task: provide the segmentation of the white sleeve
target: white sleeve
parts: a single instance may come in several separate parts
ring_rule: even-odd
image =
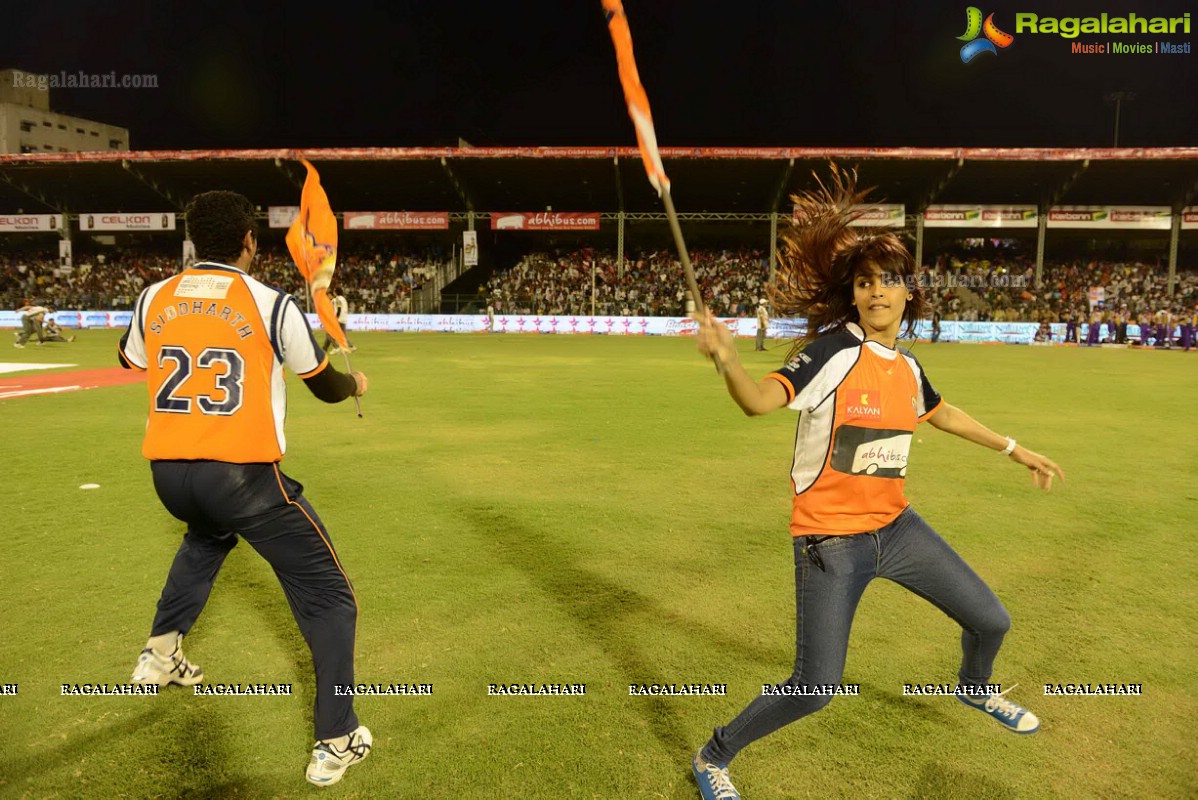
[[[293,297],[287,297],[284,303],[280,321],[278,341],[285,366],[301,378],[306,378],[322,370],[328,363],[324,351],[316,341],[306,318]]]
[[[145,330],[144,314],[150,292],[152,287],[147,287],[139,296],[128,328],[118,346],[120,354],[129,364],[138,369],[144,370],[148,368],[148,364],[144,338]]]

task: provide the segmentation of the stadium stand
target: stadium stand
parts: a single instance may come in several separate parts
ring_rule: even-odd
[[[62,274],[57,258],[44,253],[0,254],[0,308],[17,308],[30,298],[58,308],[127,310],[131,307],[142,287],[173,274],[181,265],[180,256],[155,250],[115,249],[110,251],[76,256],[74,269]],[[404,313],[409,310],[410,299],[443,264],[435,252],[394,251],[363,248],[342,258],[337,274],[338,288],[343,291],[356,313]],[[267,248],[261,252],[255,268],[256,277],[303,298],[304,285],[288,253],[278,248]]]
[[[594,307],[597,314],[616,316],[677,316],[685,313],[686,300],[680,263],[669,251],[650,251],[630,256],[622,275],[614,253],[578,250],[566,253],[535,253],[527,256],[509,270],[495,275],[488,283],[487,292],[497,311],[508,313],[559,314],[588,314],[592,307],[592,261],[595,268]],[[749,316],[762,293],[770,271],[765,255],[759,251],[718,250],[690,252],[700,289],[714,312],[723,316]]]
[[[490,302],[503,312],[674,315],[685,309],[680,274],[659,200],[645,180],[635,148],[541,148],[515,147],[151,152],[0,156],[0,305],[12,310],[30,296],[59,307],[127,309],[142,286],[178,268],[186,224],[180,212],[194,193],[219,186],[242,192],[262,205],[262,277],[296,294],[302,287],[285,249],[274,214],[298,202],[298,157],[316,163],[339,211],[365,208],[415,210],[399,212],[356,212],[342,239],[337,279],[356,313],[478,313]],[[1127,307],[1130,314],[1191,311],[1198,300],[1198,149],[938,149],[666,148],[661,151],[678,186],[675,197],[706,301],[721,315],[747,314],[767,282],[775,234],[790,216],[789,196],[814,187],[813,172],[826,171],[829,160],[859,166],[862,184],[878,186],[877,198],[897,208],[945,320],[1056,321],[1088,312],[1091,293],[1101,290],[1106,309]],[[101,234],[91,223],[106,211],[144,214],[154,230]],[[958,224],[942,214],[957,208],[1016,213],[1001,225]],[[1083,216],[1086,230],[1045,229],[1049,208]],[[476,232],[478,265],[463,263],[463,233]],[[68,239],[73,246],[74,270],[62,271],[55,250]],[[29,214],[54,219],[44,227],[20,227]],[[1116,211],[1131,221],[1114,225]]]
[[[1034,268],[1025,257],[967,260],[940,254],[925,268],[922,276],[945,320],[1065,322],[1070,311],[1080,319],[1088,310],[1088,293],[1093,287],[1103,288],[1105,308],[1126,308],[1131,313],[1192,313],[1198,304],[1198,271],[1179,271],[1174,296],[1167,296],[1166,277],[1158,268],[1140,263],[1092,261],[1048,262],[1040,289],[1034,285]],[[616,316],[675,316],[684,313],[685,301],[680,264],[670,251],[654,250],[631,254],[621,275],[613,251],[581,250],[529,253],[509,269],[496,272],[485,285],[479,305],[489,300],[498,312],[513,314],[590,314],[592,298],[591,267],[595,267],[595,309],[598,314]],[[57,274],[58,261],[46,254],[0,255],[0,307],[14,309],[30,298],[58,308],[128,309],[143,286],[171,275],[180,265],[179,257],[150,250],[127,249],[84,255],[70,274]],[[356,313],[406,313],[412,297],[444,264],[441,253],[364,248],[343,252],[336,283]],[[757,299],[764,294],[769,272],[767,256],[759,250],[695,250],[691,255],[702,291],[716,313],[722,316],[751,316]],[[288,254],[277,248],[265,249],[255,271],[266,282],[302,296],[304,287]]]

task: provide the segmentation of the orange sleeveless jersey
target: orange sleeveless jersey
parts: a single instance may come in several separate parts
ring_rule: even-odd
[[[142,452],[150,460],[212,460],[236,463],[278,462],[287,448],[283,431],[286,403],[283,369],[284,363],[302,377],[311,377],[329,365],[294,299],[229,266],[203,263],[144,290],[119,353],[128,365],[146,370],[150,410]]]
[[[794,493],[791,535],[843,535],[875,530],[894,520],[908,504],[903,491],[912,434],[918,423],[930,417],[943,403],[912,354],[864,340],[860,327],[850,324],[845,331],[817,339],[786,367],[769,375],[786,389],[789,407],[800,412],[791,477]]]

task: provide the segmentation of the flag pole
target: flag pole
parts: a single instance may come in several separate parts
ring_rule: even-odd
[[[701,295],[680,226],[669,189],[662,191],[662,197],[665,207],[668,220],[684,271],[687,284],[695,304],[696,314],[703,316],[706,308]]]
[[[353,378],[353,371],[350,363],[349,352],[344,348],[342,348],[342,354],[343,354],[347,371],[353,379],[355,383],[355,389],[354,400],[358,419],[363,417],[360,398],[357,394],[357,383],[356,378]]]
[[[648,178],[664,203],[669,223],[700,325],[706,316],[707,308],[702,298],[681,230],[670,192],[670,183],[664,169],[658,148],[647,95],[637,72],[630,30],[621,0],[602,0],[602,5],[615,49],[620,80],[628,107],[629,115],[636,129],[638,145]],[[718,373],[725,374],[724,365],[714,352],[711,357]]]
[[[695,312],[697,316],[704,317],[707,309],[698,286],[696,277],[692,266],[669,188],[664,186],[661,196],[666,210],[668,220],[682,264],[687,285],[695,304]],[[717,374],[723,375],[725,371],[724,365],[717,354],[711,354]]]

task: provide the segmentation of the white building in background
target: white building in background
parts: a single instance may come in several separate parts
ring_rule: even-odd
[[[49,88],[28,87],[27,72],[9,69],[0,71],[0,154],[68,152],[130,149],[130,137],[127,129],[50,111]]]

